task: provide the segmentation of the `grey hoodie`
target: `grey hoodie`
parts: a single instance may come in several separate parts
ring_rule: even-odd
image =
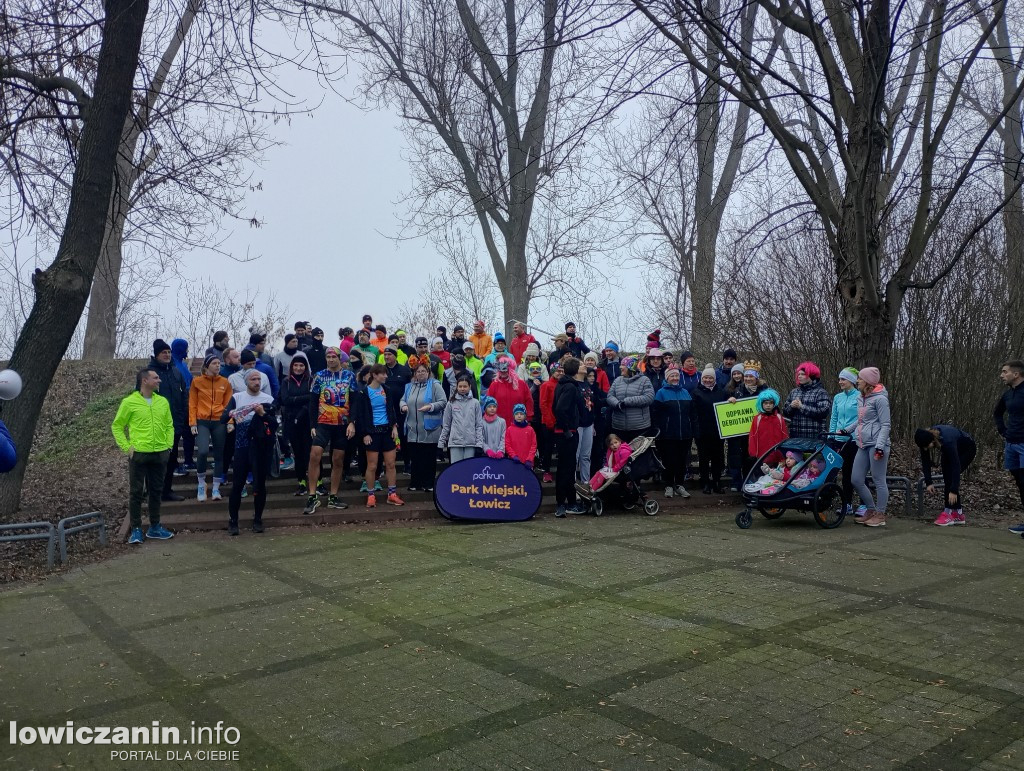
[[[890,435],[891,423],[888,393],[884,386],[879,385],[866,396],[862,394],[857,398],[858,416],[855,434],[858,447],[867,448],[887,449],[890,445]]]
[[[655,397],[655,392],[650,378],[641,373],[628,378],[620,376],[612,382],[607,398],[607,403],[611,411],[611,425],[613,429],[624,431],[639,431],[651,427],[650,407]]]
[[[446,449],[450,447],[474,447],[483,448],[483,420],[479,401],[470,395],[463,395],[456,393],[448,403],[445,408],[441,433],[438,443],[439,449]]]

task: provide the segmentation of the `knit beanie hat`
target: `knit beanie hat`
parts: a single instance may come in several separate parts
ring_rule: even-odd
[[[417,346],[422,345],[426,345],[428,342],[427,338],[423,336],[419,336],[415,338],[415,345]]]
[[[735,359],[737,358],[737,354],[735,350],[731,348],[726,348],[722,354],[722,359],[730,358]]]
[[[493,343],[501,342],[505,343],[505,338],[502,332],[498,331],[493,336]]]
[[[737,363],[730,369],[730,375],[737,372],[744,373],[744,365],[741,363]]]
[[[169,344],[162,339],[156,339],[153,343],[153,352],[154,357],[158,356],[161,353],[166,350],[170,350],[171,348]]]
[[[591,361],[596,363],[598,361],[598,357],[595,352],[591,351],[586,354],[583,359],[584,362],[588,362]]]
[[[513,408],[513,416],[520,414],[526,415],[527,411],[525,405],[521,403],[516,403]]]
[[[253,351],[248,349],[246,349],[241,352],[240,359],[241,364],[247,364],[245,363],[255,362],[257,358]]]
[[[443,339],[438,336],[430,339],[430,346],[432,349],[435,345],[439,344],[443,345],[444,343]]]
[[[855,385],[859,374],[858,370],[852,367],[846,367],[839,373],[838,378],[842,380],[847,380]]]
[[[540,350],[539,346],[535,343],[531,343],[527,345],[524,351],[524,356],[533,356],[540,357]]]
[[[867,367],[860,370],[858,374],[863,381],[872,387],[878,385],[881,379],[880,370],[875,367]]]
[[[708,377],[717,378],[716,372],[714,367],[709,363],[703,370],[701,374],[701,378]]]
[[[481,402],[481,409],[485,412],[488,406],[492,404],[497,406],[497,401],[494,397],[490,396],[484,396]]]
[[[330,346],[325,349],[325,356],[330,353],[333,353],[340,359],[342,355],[340,348],[336,346]]]
[[[623,371],[635,372],[637,369],[637,358],[634,356],[625,356],[620,362],[620,370]]]
[[[220,357],[214,354],[212,354],[205,357],[203,362],[202,369],[203,371],[207,370],[210,364],[215,360],[220,361]]]

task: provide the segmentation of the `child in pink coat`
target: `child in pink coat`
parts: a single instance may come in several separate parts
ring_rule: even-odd
[[[589,483],[592,491],[596,491],[610,478],[619,472],[626,464],[629,459],[632,449],[628,443],[624,442],[615,434],[609,434],[606,439],[606,460],[604,466],[594,474]]]

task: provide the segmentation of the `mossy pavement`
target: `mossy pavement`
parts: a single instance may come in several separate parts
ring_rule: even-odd
[[[0,593],[0,677],[5,743],[10,719],[22,726],[148,726],[224,725],[238,728],[239,743],[200,748],[237,751],[237,762],[166,760],[197,747],[132,746],[157,753],[161,762],[111,761],[109,746],[8,746],[2,757],[11,768],[490,768],[803,769],[807,768],[1024,769],[1023,541],[1004,532],[971,528],[941,529],[899,520],[878,531],[850,525],[824,532],[799,515],[739,531],[728,516],[688,516],[545,519],[516,525],[439,527],[206,537],[147,543],[132,554]]]

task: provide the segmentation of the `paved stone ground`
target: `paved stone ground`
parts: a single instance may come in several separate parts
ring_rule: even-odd
[[[1024,670],[1021,649],[1024,541],[1001,531],[938,528],[897,521],[878,531],[851,526],[826,533],[799,515],[740,531],[722,515],[552,520],[505,526],[469,526],[188,539],[148,544],[131,555],[0,595],[0,697],[4,719],[24,725],[149,726],[225,725],[239,728],[238,763],[111,762],[109,748],[8,746],[2,757],[10,767],[422,768],[801,769],[807,768],[1024,769]]]

